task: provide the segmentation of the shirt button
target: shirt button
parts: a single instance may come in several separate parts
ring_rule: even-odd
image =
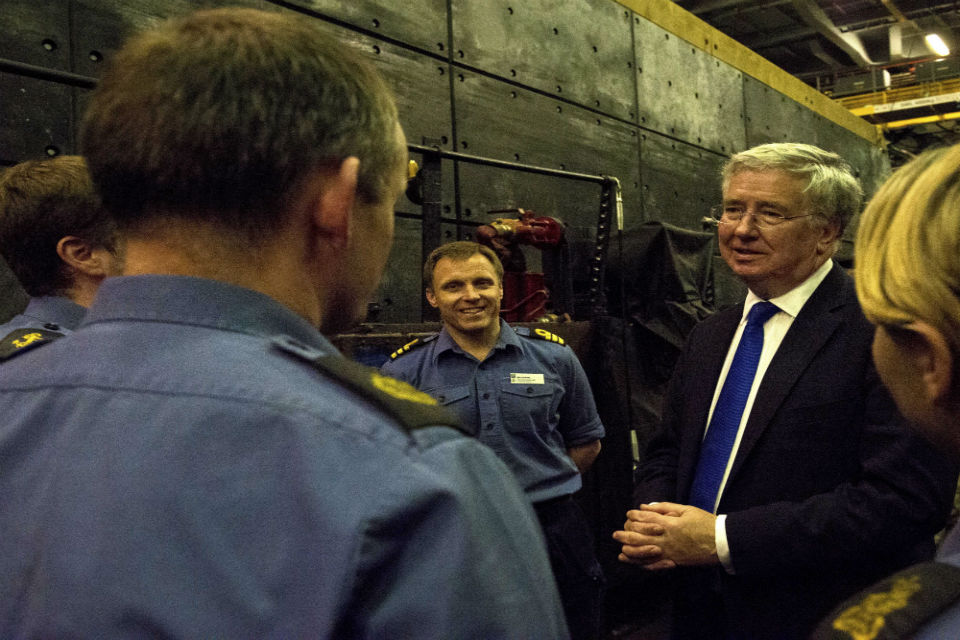
[[[526,390],[528,394],[532,394],[533,392],[533,388],[528,386]]]
[[[485,392],[482,397],[483,397],[484,400],[489,399],[490,395],[488,392]]]
[[[493,423],[487,423],[485,426],[486,431],[487,430],[489,430],[493,429]]]
[[[445,396],[443,395],[441,395],[437,397],[438,401],[442,403],[445,402]]]
[[[43,325],[45,329],[54,330],[59,330],[60,328],[59,324],[53,323],[47,323]]]

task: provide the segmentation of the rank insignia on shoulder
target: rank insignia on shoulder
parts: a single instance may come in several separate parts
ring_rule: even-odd
[[[538,339],[556,343],[560,345],[564,345],[566,344],[563,338],[543,328],[536,328],[531,331],[521,333],[518,329],[517,333],[526,337]]]
[[[424,405],[434,406],[438,405],[438,401],[430,395],[419,390],[407,383],[390,377],[379,374],[376,370],[371,370],[370,375],[370,383],[373,387],[394,398],[408,401]]]
[[[435,339],[438,336],[435,335],[424,338],[417,338],[405,344],[389,355],[391,360],[395,359],[402,355],[422,346]]]
[[[16,329],[0,340],[0,361],[4,361],[16,355],[61,337],[65,334],[57,332],[41,329],[29,328]]]
[[[901,571],[854,596],[839,606],[814,631],[811,640],[888,640],[913,637],[913,633],[960,598],[960,568],[941,562],[925,562]]]
[[[366,366],[337,354],[328,354],[285,336],[279,336],[272,339],[274,346],[310,365],[321,374],[338,382],[394,418],[407,431],[433,426],[448,426],[472,436],[462,425],[454,413],[440,405],[436,399],[405,382],[380,374],[378,370]]]

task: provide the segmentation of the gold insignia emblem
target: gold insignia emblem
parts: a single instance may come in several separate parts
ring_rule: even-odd
[[[860,603],[842,611],[833,622],[833,629],[847,633],[855,640],[874,640],[885,625],[887,615],[906,607],[911,596],[921,589],[920,577],[915,575],[908,578],[900,578],[895,581],[889,591],[871,594]]]
[[[536,328],[533,332],[545,340],[551,341],[557,343],[561,345],[565,344],[564,340],[558,336],[544,329],[540,328]]]
[[[406,352],[412,347],[420,341],[418,338],[404,345],[391,354],[389,358],[394,359]]]
[[[39,333],[30,333],[25,335],[21,339],[13,340],[12,342],[13,346],[17,348],[23,348],[35,342],[42,340],[43,336]]]
[[[392,397],[421,404],[430,405],[438,405],[437,400],[431,396],[418,390],[414,387],[405,382],[381,375],[376,372],[371,372],[371,383],[374,387]]]

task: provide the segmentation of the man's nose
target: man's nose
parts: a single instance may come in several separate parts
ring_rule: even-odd
[[[739,235],[752,235],[758,232],[759,227],[756,222],[756,217],[753,211],[747,209],[743,214],[739,220],[737,220],[734,226],[734,232]]]
[[[479,297],[479,290],[472,285],[467,284],[464,290],[464,297],[468,299],[475,299]]]

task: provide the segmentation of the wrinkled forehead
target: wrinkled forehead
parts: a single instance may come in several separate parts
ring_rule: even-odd
[[[724,183],[722,189],[725,203],[728,199],[757,199],[767,201],[787,201],[791,203],[801,205],[806,203],[808,199],[807,191],[810,184],[808,176],[791,172],[781,169],[759,169],[743,168],[731,174]]]

